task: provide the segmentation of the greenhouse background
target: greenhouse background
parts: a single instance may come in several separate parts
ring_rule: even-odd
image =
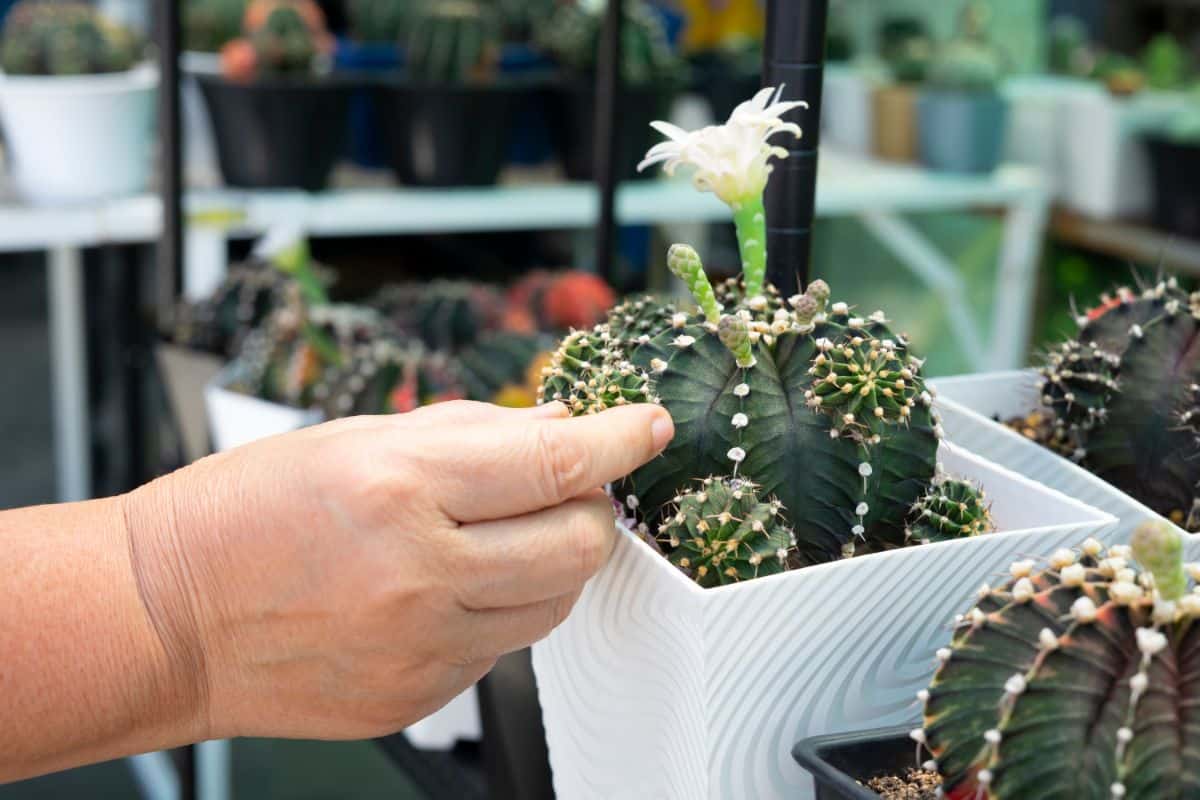
[[[419,362],[396,355],[402,379],[384,393],[394,412],[453,396],[526,406],[536,397],[538,359],[566,329],[592,326],[620,297],[650,291],[683,296],[663,257],[674,241],[696,242],[713,274],[732,275],[741,261],[726,209],[685,179],[632,168],[658,137],[646,123],[661,116],[689,129],[720,122],[760,85],[765,8],[754,0],[629,0],[617,114],[608,126],[593,117],[603,0],[399,0],[400,17],[369,43],[354,0],[296,0],[323,17],[298,70],[227,48],[235,38],[253,50],[241,0],[180,0],[180,230],[171,233],[169,157],[156,68],[164,47],[154,0],[96,0],[91,6],[144,41],[148,83],[128,90],[128,106],[78,101],[33,110],[11,41],[0,44],[0,147],[0,365],[0,509],[119,494],[210,452],[254,438],[259,421],[237,419],[239,401],[269,402],[283,409],[285,427],[370,409],[336,373],[295,392],[239,373],[264,347],[236,321],[215,340],[205,327],[253,288],[273,292],[237,270],[277,257],[262,241],[298,241],[333,300],[391,316],[418,341]],[[1200,273],[1200,1],[1165,0],[830,0],[822,118],[794,116],[821,148],[810,274],[864,315],[879,307],[925,358],[925,375],[941,377],[1028,367],[1076,330],[1078,314],[1116,286],[1172,274],[1190,288]],[[221,791],[188,795],[196,754],[179,775],[112,762],[0,787],[0,799],[165,796],[284,798],[420,798],[428,795],[399,758],[374,744],[240,740],[216,755]],[[416,6],[443,7],[439,24],[467,24],[444,8],[466,4],[506,20],[493,58],[457,52],[443,62],[421,62]],[[605,129],[616,142],[615,247],[603,246],[604,181],[592,159]],[[471,791],[481,791],[479,743],[460,740],[434,767],[463,773]],[[54,0],[0,1],[11,28],[29,6]],[[232,7],[235,22],[227,36],[204,27]],[[971,108],[935,106],[946,91],[973,98]],[[173,246],[181,257],[173,272],[162,264]],[[327,90],[286,92],[308,81]],[[402,70],[433,69],[416,82]]]

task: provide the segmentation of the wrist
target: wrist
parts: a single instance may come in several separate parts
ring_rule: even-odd
[[[147,626],[153,633],[161,652],[164,673],[162,699],[166,713],[179,723],[184,741],[192,742],[217,737],[210,711],[211,664],[203,635],[200,588],[196,581],[194,557],[176,497],[180,477],[178,473],[153,482],[117,499],[129,555],[130,568]]]

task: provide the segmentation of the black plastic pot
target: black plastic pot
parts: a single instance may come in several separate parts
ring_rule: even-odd
[[[1200,239],[1200,145],[1181,143],[1162,138],[1152,137],[1147,140],[1154,178],[1154,221],[1156,226],[1167,232],[1193,239]]]
[[[522,96],[531,89],[522,82],[501,82],[490,85],[426,84],[399,80],[377,86],[377,103],[388,144],[388,159],[399,180],[405,185],[437,187],[493,185],[506,161],[515,110]]]
[[[879,729],[863,732],[815,737],[801,741],[792,749],[793,756],[800,766],[813,775],[816,787],[816,800],[878,800],[881,796],[864,785],[874,777],[901,774],[915,765],[915,744],[909,736],[910,727]]]
[[[244,84],[227,81],[220,77],[199,75],[198,79],[211,115],[221,171],[226,185],[245,188],[299,188],[315,192],[325,187],[336,160],[344,152],[347,138],[349,107],[354,85],[351,81],[335,78],[273,79]]]
[[[568,81],[551,92],[551,130],[568,178],[577,181],[594,181],[595,120],[596,96],[594,84],[589,81]],[[636,169],[648,149],[663,138],[649,126],[652,121],[666,119],[675,90],[657,85],[623,87],[620,103],[621,115],[616,124],[616,162],[618,179],[624,181],[653,177],[657,170],[640,176]]]

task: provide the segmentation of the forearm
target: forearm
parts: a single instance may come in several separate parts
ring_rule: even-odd
[[[146,611],[133,564],[125,499],[114,498],[82,503],[0,512],[0,720],[0,783],[86,763],[178,745],[205,737],[195,688]],[[142,519],[140,525],[169,524],[169,520]]]

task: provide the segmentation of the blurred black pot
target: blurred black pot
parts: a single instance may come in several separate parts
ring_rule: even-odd
[[[299,188],[315,192],[325,187],[335,162],[345,149],[350,101],[354,87],[353,83],[333,77],[294,79],[266,79],[244,84],[231,82],[217,76],[199,75],[198,79],[211,115],[221,171],[226,185],[245,188]]]
[[[1156,226],[1165,231],[1192,239],[1200,239],[1200,145],[1179,142],[1164,138],[1152,137],[1147,140],[1154,178],[1154,221]]]
[[[516,108],[521,100],[532,88],[522,81],[501,81],[490,85],[426,84],[398,79],[377,86],[377,100],[388,146],[388,159],[399,180],[406,185],[440,187],[493,185],[506,161]]]
[[[594,181],[595,118],[596,96],[594,83],[584,80],[567,80],[552,93],[551,129],[568,178],[577,181]],[[663,137],[650,127],[651,121],[667,119],[675,88],[651,84],[638,86],[625,86],[620,101],[620,116],[616,125],[616,159],[618,180],[625,181],[652,177],[653,173],[639,175],[636,169],[648,149]]]

